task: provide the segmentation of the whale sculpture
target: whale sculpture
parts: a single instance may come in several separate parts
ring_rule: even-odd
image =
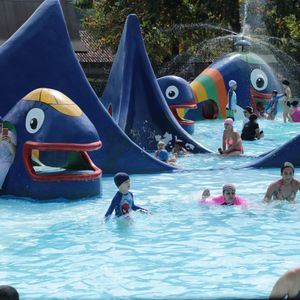
[[[88,152],[99,149],[101,145],[97,131],[88,118],[74,102],[66,96],[56,90],[39,88],[31,92],[18,102],[4,117],[5,122],[13,125],[17,139],[17,145],[14,161],[8,173],[0,193],[43,200],[57,198],[63,198],[74,199],[100,195],[101,191],[101,176],[102,172],[93,162],[90,158]]]
[[[177,76],[172,75],[168,75],[157,79],[158,83],[166,101],[169,107],[177,121],[188,133],[193,134],[195,122],[192,120],[188,120],[179,115],[177,109],[193,109],[197,108],[197,103],[195,97],[191,88],[188,82],[182,78]]]
[[[145,173],[171,171],[177,169],[156,159],[134,143],[126,135],[117,125],[107,112],[90,85],[80,65],[72,47],[68,34],[61,6],[59,0],[45,0],[34,13],[0,48],[0,72],[1,76],[0,87],[1,92],[0,113],[3,117],[24,95],[37,88],[42,87],[51,88],[62,92],[76,103],[93,123],[103,144],[101,148],[91,153],[91,158],[96,165],[101,167],[104,173],[110,174],[122,171],[130,173]]]
[[[229,89],[228,82],[234,79],[237,83],[237,100],[238,114],[240,115],[243,109],[247,106],[252,106],[255,113],[258,113],[256,105],[260,102],[265,103],[270,99],[272,91],[276,90],[281,94],[282,88],[272,69],[261,57],[254,53],[250,52],[233,52],[217,60],[207,68],[197,77],[192,81],[191,86],[197,100],[197,109],[182,111],[178,113],[185,115],[185,117],[194,120],[208,119],[225,118],[226,116],[227,94]]]

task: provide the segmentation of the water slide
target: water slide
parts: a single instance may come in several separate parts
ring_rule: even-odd
[[[107,85],[101,98],[101,102],[111,111],[113,118],[122,130],[136,143],[143,148],[151,151],[155,150],[159,140],[164,140],[169,147],[173,146],[176,139],[182,140],[186,148],[193,153],[208,153],[212,152],[193,139],[179,124],[170,110],[158,83],[146,51],[140,28],[138,19],[136,15],[130,14],[127,18],[117,52],[112,67]]]
[[[300,135],[297,135],[297,136],[293,138],[284,144],[277,148],[269,152],[264,154],[254,162],[246,166],[247,167],[260,168],[266,168],[281,167],[284,162],[288,161],[294,164],[295,167],[300,167],[300,157],[299,153],[300,147]]]

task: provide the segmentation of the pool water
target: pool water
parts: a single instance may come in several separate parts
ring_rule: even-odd
[[[103,217],[116,191],[112,177],[103,177],[103,197],[74,202],[37,203],[20,199],[0,198],[2,235],[0,245],[0,284],[10,284],[17,288],[22,299],[185,299],[266,298],[278,277],[288,269],[299,265],[300,259],[300,215],[299,195],[296,204],[281,203],[266,205],[261,202],[268,184],[280,177],[279,169],[232,169],[253,160],[258,155],[277,147],[297,134],[300,128],[300,124],[283,124],[282,119],[274,121],[259,121],[265,133],[265,140],[245,143],[245,157],[223,158],[213,154],[195,155],[178,159],[178,164],[186,170],[182,172],[131,176],[131,188],[137,204],[150,210],[152,214],[146,215],[134,212],[128,220],[111,218],[107,223],[103,223]],[[250,207],[202,206],[196,202],[203,188],[210,188],[212,195],[221,194],[221,186],[227,182],[235,183],[238,194],[252,202]],[[223,126],[221,121],[202,121],[197,124],[194,138],[210,149],[216,150],[221,144]],[[243,122],[237,121],[237,129],[241,128]],[[299,176],[298,168],[295,177]]]

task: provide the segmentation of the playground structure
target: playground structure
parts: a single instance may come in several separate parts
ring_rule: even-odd
[[[71,45],[59,1],[55,0],[45,0],[42,4],[26,22],[0,49],[0,62],[2,77],[0,84],[3,99],[0,104],[0,110],[5,119],[16,127],[18,139],[17,155],[7,177],[2,194],[7,194],[37,198],[79,198],[101,193],[99,167],[106,174],[112,174],[121,170],[130,173],[148,173],[172,171],[178,169],[160,161],[147,152],[155,150],[158,140],[164,140],[170,150],[176,139],[181,139],[188,150],[192,153],[213,153],[209,149],[195,141],[178,123],[172,111],[178,114],[179,119],[185,117],[196,120],[203,118],[224,118],[229,80],[234,79],[238,84],[238,105],[241,109],[250,104],[256,109],[256,104],[260,101],[267,101],[272,89],[282,90],[280,85],[269,66],[258,56],[252,52],[232,53],[219,59],[197,77],[190,85],[183,79],[171,77],[156,79],[144,45],[137,16],[133,15],[128,16],[106,87],[100,102],[87,80],[77,60]],[[78,137],[80,141],[68,140],[68,133],[64,136],[57,124],[71,132],[73,124],[63,125],[67,118],[51,123],[58,132],[56,143],[94,144],[90,147],[67,149],[73,151],[93,151],[89,153],[91,163],[89,171],[95,175],[85,178],[87,188],[84,193],[70,192],[73,177],[54,177],[55,180],[42,180],[38,177],[32,176],[34,167],[30,167],[29,158],[36,161],[38,167],[50,162],[56,166],[61,162],[62,156],[66,157],[65,148],[57,149],[60,155],[50,155],[43,146],[36,147],[42,160],[37,160],[31,148],[23,145],[39,146],[34,142],[45,143],[53,138],[47,130],[46,140],[41,140],[41,134],[36,140],[22,129],[22,116],[33,107],[28,104],[30,100],[42,107],[50,104],[45,100],[27,99],[26,95],[38,88],[46,88],[58,91],[72,101],[72,105],[83,111],[85,122],[79,122],[76,126],[84,126],[87,122],[93,133],[93,138],[87,139],[85,130]],[[250,167],[279,167],[288,155],[290,161],[296,166],[300,165],[296,154],[299,147],[299,136],[284,145],[262,156]],[[186,97],[183,102],[178,98],[171,103],[177,92],[172,87],[179,83],[178,96]],[[54,190],[53,185],[63,183],[66,187]],[[198,109],[187,109],[194,107],[196,98]],[[22,156],[22,151],[28,154]],[[66,166],[73,166],[67,162]]]
[[[88,118],[74,102],[60,92],[50,89],[36,89],[21,99],[4,117],[6,123],[13,124],[15,133],[17,137],[17,146],[14,160],[0,193],[39,199],[49,199],[62,197],[70,199],[82,198],[90,196],[99,195],[101,191],[101,178],[102,172],[90,159],[88,152],[99,149],[101,145],[97,131]]]

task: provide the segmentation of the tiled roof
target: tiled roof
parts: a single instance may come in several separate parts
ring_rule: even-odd
[[[102,46],[98,44],[90,33],[86,31],[81,31],[79,32],[81,40],[81,41],[85,47],[88,51],[86,52],[80,52],[76,53],[78,58],[81,63],[83,62],[90,63],[103,63],[105,62],[112,63],[113,59],[113,54],[111,50],[112,49],[102,47]]]

